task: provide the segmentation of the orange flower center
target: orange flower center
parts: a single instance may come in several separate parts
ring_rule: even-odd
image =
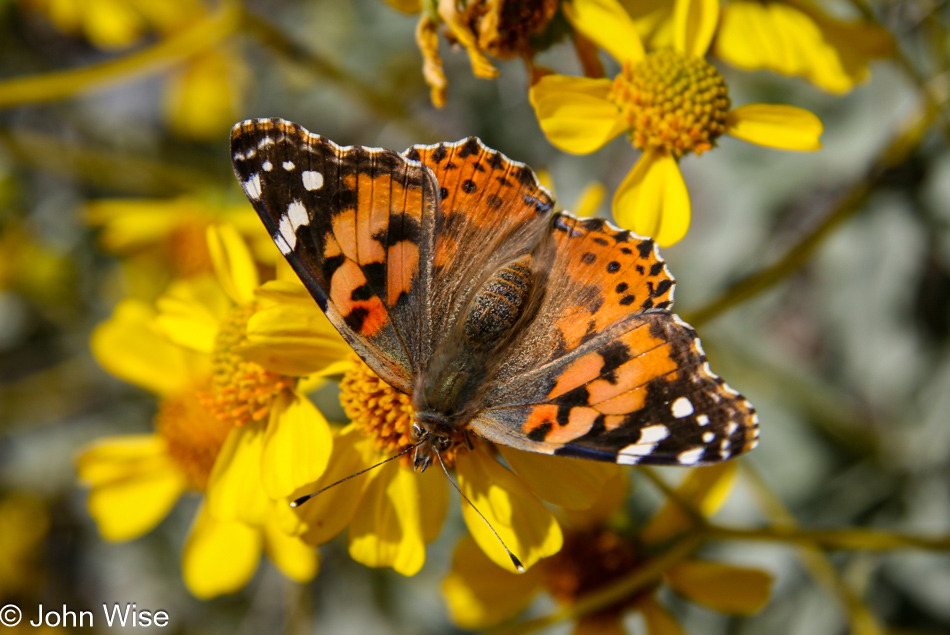
[[[357,356],[353,354],[354,365],[345,373],[340,385],[340,402],[349,419],[365,434],[375,439],[375,443],[380,452],[390,456],[405,450],[413,444],[411,433],[414,417],[410,396],[394,389],[380,378]],[[447,467],[454,465],[455,448],[451,448],[440,453]],[[410,466],[412,459],[411,452],[402,458],[403,465]]]
[[[204,402],[218,418],[234,425],[240,426],[252,421],[263,421],[269,416],[272,404],[282,390],[293,388],[297,379],[268,371],[258,364],[244,359],[238,352],[238,347],[246,341],[247,322],[256,309],[254,305],[236,306],[220,324],[212,357],[213,371],[211,390],[203,395]]]
[[[582,532],[565,532],[564,544],[560,552],[541,562],[547,588],[553,597],[562,605],[570,605],[580,598],[632,572],[639,563],[633,546],[616,533],[605,527]],[[603,611],[607,615],[621,611],[640,598],[639,594]]]
[[[636,64],[626,63],[622,71],[615,79],[609,98],[620,108],[630,128],[630,137],[634,146],[642,150],[664,149],[678,158],[691,151],[698,155],[712,148],[716,139],[724,133],[727,113],[730,107],[727,85],[721,74],[703,58],[688,56],[672,50],[663,50],[649,55]]]
[[[216,458],[232,426],[230,422],[216,416],[208,407],[208,403],[201,391],[187,391],[176,397],[164,399],[160,404],[156,420],[157,431],[166,441],[169,453],[184,473],[191,488],[200,491],[205,489]]]

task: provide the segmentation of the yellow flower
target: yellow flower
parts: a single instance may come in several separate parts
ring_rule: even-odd
[[[766,69],[787,75],[804,77],[822,89],[837,94],[846,93],[869,76],[868,66],[871,60],[893,55],[895,44],[892,37],[885,29],[862,21],[845,21],[827,15],[810,0],[783,0],[779,2],[729,1],[724,8],[713,47],[712,53],[728,63],[746,70]]]
[[[510,618],[522,611],[539,592],[546,591],[562,605],[569,605],[633,573],[648,560],[651,552],[689,527],[689,520],[675,503],[669,503],[634,537],[626,536],[610,523],[626,499],[627,479],[622,475],[606,482],[596,505],[586,514],[572,514],[565,522],[565,543],[560,553],[542,561],[524,576],[516,577],[492,564],[466,538],[457,545],[451,571],[443,583],[443,592],[455,623],[465,628],[476,629],[488,627]],[[675,564],[663,572],[663,581],[679,594],[695,602],[729,615],[748,615],[760,609],[768,599],[771,579],[765,572],[691,558]],[[672,615],[656,599],[659,582],[600,612],[583,616],[575,627],[574,634],[623,633],[622,618],[625,611],[634,610],[642,613],[649,635],[678,635],[683,632]],[[705,516],[714,513],[728,494],[735,472],[735,463],[693,470],[677,491],[682,498],[693,503]]]
[[[172,278],[185,278],[214,272],[207,239],[208,228],[217,224],[231,224],[249,242],[255,261],[272,266],[276,264],[277,254],[272,241],[253,209],[246,202],[236,205],[228,204],[219,193],[208,193],[202,196],[186,195],[171,199],[104,199],[86,203],[85,222],[100,229],[99,244],[104,251],[121,256],[126,286],[133,297],[150,300],[158,296]]]
[[[129,48],[153,33],[166,37],[193,24],[209,13],[209,5],[199,0],[20,0],[25,8],[45,15],[56,29],[64,33],[83,36],[93,45],[101,49],[113,51]],[[172,129],[178,134],[202,140],[213,140],[229,128],[238,115],[246,81],[246,70],[243,62],[230,46],[225,45],[186,60],[171,73],[165,97],[165,111]]]
[[[304,484],[317,479],[325,468],[332,448],[332,434],[323,416],[303,394],[299,374],[287,371],[277,356],[252,363],[241,355],[247,344],[248,321],[256,309],[257,269],[236,229],[226,226],[208,231],[209,249],[217,277],[200,276],[176,283],[158,302],[158,314],[142,301],[127,300],[117,307],[114,317],[99,327],[92,337],[93,353],[110,373],[143,387],[160,397],[155,434],[104,438],[83,451],[78,461],[79,477],[90,485],[89,508],[104,538],[116,541],[133,539],[155,527],[185,490],[205,491],[206,498],[185,546],[182,565],[185,582],[195,595],[206,598],[240,589],[254,573],[262,548],[286,575],[302,582],[314,577],[318,564],[316,553],[307,545],[277,529],[277,509],[287,506],[287,497]],[[346,346],[324,318],[323,335],[327,351]],[[310,363],[327,366],[340,356],[319,356]]]
[[[700,154],[712,148],[720,135],[727,134],[757,144],[788,150],[810,151],[820,149],[821,122],[810,112],[787,105],[752,104],[731,109],[726,83],[717,70],[704,59],[718,20],[719,0],[677,0],[674,13],[673,48],[646,54],[634,23],[617,0],[575,0],[564,8],[576,29],[597,43],[624,66],[614,80],[550,75],[540,78],[529,93],[542,130],[554,145],[567,152],[586,154],[597,150],[622,132],[627,132],[632,144],[644,153],[618,188],[612,201],[616,222],[643,235],[654,237],[661,246],[673,245],[685,235],[690,221],[690,200],[677,162],[687,153]]]
[[[322,493],[283,517],[282,527],[313,545],[323,544],[349,526],[349,547],[352,558],[370,567],[391,567],[403,575],[414,575],[425,562],[425,545],[437,538],[447,510],[447,482],[438,465],[420,474],[414,472],[408,455],[405,460],[390,462]],[[471,436],[471,447],[464,441],[442,455],[447,467],[454,467],[460,489],[481,513],[526,568],[559,550],[563,541],[557,520],[539,498],[563,507],[582,508],[590,504],[602,483],[621,468],[613,465],[545,456],[498,447]],[[341,402],[353,423],[337,433],[329,467],[320,480],[297,491],[300,495],[312,493],[409,448],[413,416],[410,397],[392,389],[355,357],[341,384]],[[476,542],[492,561],[513,572],[514,566],[494,534],[468,503],[462,502],[463,517]],[[511,469],[498,462],[499,453]]]

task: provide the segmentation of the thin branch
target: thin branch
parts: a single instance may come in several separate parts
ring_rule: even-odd
[[[918,114],[887,146],[880,151],[875,161],[862,178],[851,186],[836,206],[819,225],[803,237],[777,262],[735,283],[718,297],[699,309],[684,314],[684,319],[697,327],[733,307],[775,286],[800,268],[833,231],[862,208],[875,190],[886,182],[888,170],[902,164],[919,145],[925,133],[938,115],[938,108],[927,107],[922,114]]]
[[[817,547],[828,550],[855,550],[878,551],[913,548],[937,551],[950,551],[950,536],[934,537],[925,537],[895,532],[878,531],[861,528],[831,529],[824,530],[800,528],[795,526],[777,525],[755,529],[734,528],[711,524],[708,528],[706,536],[711,540],[757,540],[789,543]]]
[[[280,29],[266,21],[246,11],[242,15],[243,29],[285,59],[333,83],[365,105],[375,114],[386,121],[394,121],[420,142],[436,141],[432,126],[422,123],[412,115],[400,98],[380,92],[370,85],[355,77],[315,51],[295,41]]]

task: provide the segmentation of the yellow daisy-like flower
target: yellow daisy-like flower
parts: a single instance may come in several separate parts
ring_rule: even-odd
[[[272,266],[276,264],[278,254],[273,246],[273,242],[254,211],[246,202],[236,205],[228,203],[220,193],[208,193],[204,196],[186,195],[171,199],[104,199],[86,203],[84,216],[88,224],[99,229],[99,243],[105,252],[121,256],[126,286],[134,297],[150,300],[162,293],[171,279],[184,278],[213,273],[213,264],[207,241],[208,227],[220,224],[232,225],[249,244],[255,261]]]
[[[674,13],[673,48],[646,54],[634,23],[617,0],[575,0],[563,8],[575,27],[623,64],[622,72],[612,80],[550,75],[540,78],[529,93],[542,130],[553,144],[564,151],[581,154],[594,152],[624,131],[643,155],[615,192],[612,206],[617,223],[656,240],[662,247],[674,244],[686,234],[690,220],[690,201],[677,161],[690,152],[698,155],[712,148],[720,135],[727,134],[756,144],[787,150],[813,151],[820,148],[821,121],[810,112],[788,105],[752,104],[732,109],[725,80],[704,57],[713,36],[719,16],[719,0],[677,0]]]
[[[92,349],[100,363],[114,375],[146,388],[160,397],[155,434],[105,438],[84,450],[78,461],[80,478],[91,486],[88,506],[104,538],[117,541],[133,539],[154,527],[187,489],[206,493],[206,500],[192,528],[183,555],[183,576],[194,595],[206,598],[240,589],[255,571],[262,548],[286,575],[302,582],[314,577],[318,564],[316,553],[307,545],[277,529],[275,509],[287,506],[287,497],[303,484],[314,481],[325,470],[332,446],[332,435],[324,417],[303,395],[298,374],[282,365],[278,355],[253,363],[241,355],[242,347],[248,345],[248,321],[256,309],[257,269],[244,242],[232,227],[209,230],[209,247],[217,278],[199,277],[177,283],[159,300],[157,313],[142,301],[128,300],[93,334]],[[311,364],[327,366],[339,358],[346,346],[327,321],[322,331],[326,354],[313,359]]]
[[[457,545],[451,571],[443,583],[443,591],[453,620],[461,627],[474,629],[485,628],[510,618],[522,611],[539,592],[546,591],[562,605],[569,605],[633,573],[648,560],[652,551],[688,528],[689,520],[676,504],[668,503],[634,538],[612,528],[610,521],[627,497],[626,475],[606,481],[596,505],[586,514],[573,514],[566,520],[565,543],[560,553],[542,561],[524,576],[516,577],[492,564],[466,538]],[[771,577],[765,572],[691,558],[677,563],[663,573],[662,582],[684,597],[717,611],[732,615],[748,615],[759,609],[768,601]],[[679,635],[683,632],[670,612],[656,600],[661,581],[602,611],[581,617],[574,629],[576,635],[598,633],[625,634],[622,622],[624,612],[636,610],[644,617],[649,635]],[[678,489],[679,495],[707,515],[712,515],[726,498],[735,474],[735,463],[695,469]]]
[[[425,562],[425,545],[436,539],[446,515],[448,486],[437,465],[421,474],[415,472],[408,460],[391,462],[340,484],[293,510],[281,510],[281,527],[314,545],[324,544],[349,526],[349,547],[352,558],[370,567],[391,567],[403,575],[414,575]],[[470,449],[464,440],[442,456],[447,466],[455,469],[461,491],[484,516],[526,568],[559,550],[563,536],[555,517],[539,499],[573,509],[590,505],[603,481],[622,468],[614,465],[545,456],[498,447],[472,436]],[[371,466],[408,448],[414,416],[410,397],[389,387],[355,356],[347,364],[341,384],[341,402],[353,423],[336,433],[328,468],[320,479],[295,491],[295,497],[312,493]],[[296,355],[300,364],[306,363],[307,355],[301,352],[320,345],[310,341],[307,324],[324,316],[300,285],[270,285],[270,299],[298,316],[285,322],[252,318],[257,327],[254,335],[262,343],[271,338],[295,338],[297,350],[281,351],[286,358]],[[489,557],[500,566],[515,570],[498,539],[470,505],[463,502],[463,516],[474,538]],[[498,453],[512,469],[498,462]]]

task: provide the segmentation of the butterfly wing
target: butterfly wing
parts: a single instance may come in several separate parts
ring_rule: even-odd
[[[440,205],[435,213],[433,283],[429,300],[432,306],[432,333],[447,334],[467,306],[472,294],[499,267],[532,250],[547,228],[554,206],[554,201],[529,167],[509,159],[499,152],[486,147],[479,139],[473,137],[454,143],[413,146],[404,154],[431,169],[440,187]]]
[[[482,410],[470,424],[475,433],[492,441],[525,450],[623,463],[696,465],[721,461],[753,448],[758,438],[757,418],[751,404],[711,372],[695,331],[670,312],[674,282],[652,243],[598,219],[579,219],[560,213],[554,217],[547,240],[538,246],[539,256],[549,258],[546,293],[535,319],[509,353],[494,379]]]
[[[260,119],[241,122],[232,129],[231,148],[234,170],[244,190],[281,251],[342,336],[380,377],[397,389],[408,393],[426,353],[422,343],[430,341],[430,305],[426,300],[432,275],[433,225],[438,204],[438,185],[431,171],[393,151],[360,147],[342,147],[297,125],[280,119]]]

